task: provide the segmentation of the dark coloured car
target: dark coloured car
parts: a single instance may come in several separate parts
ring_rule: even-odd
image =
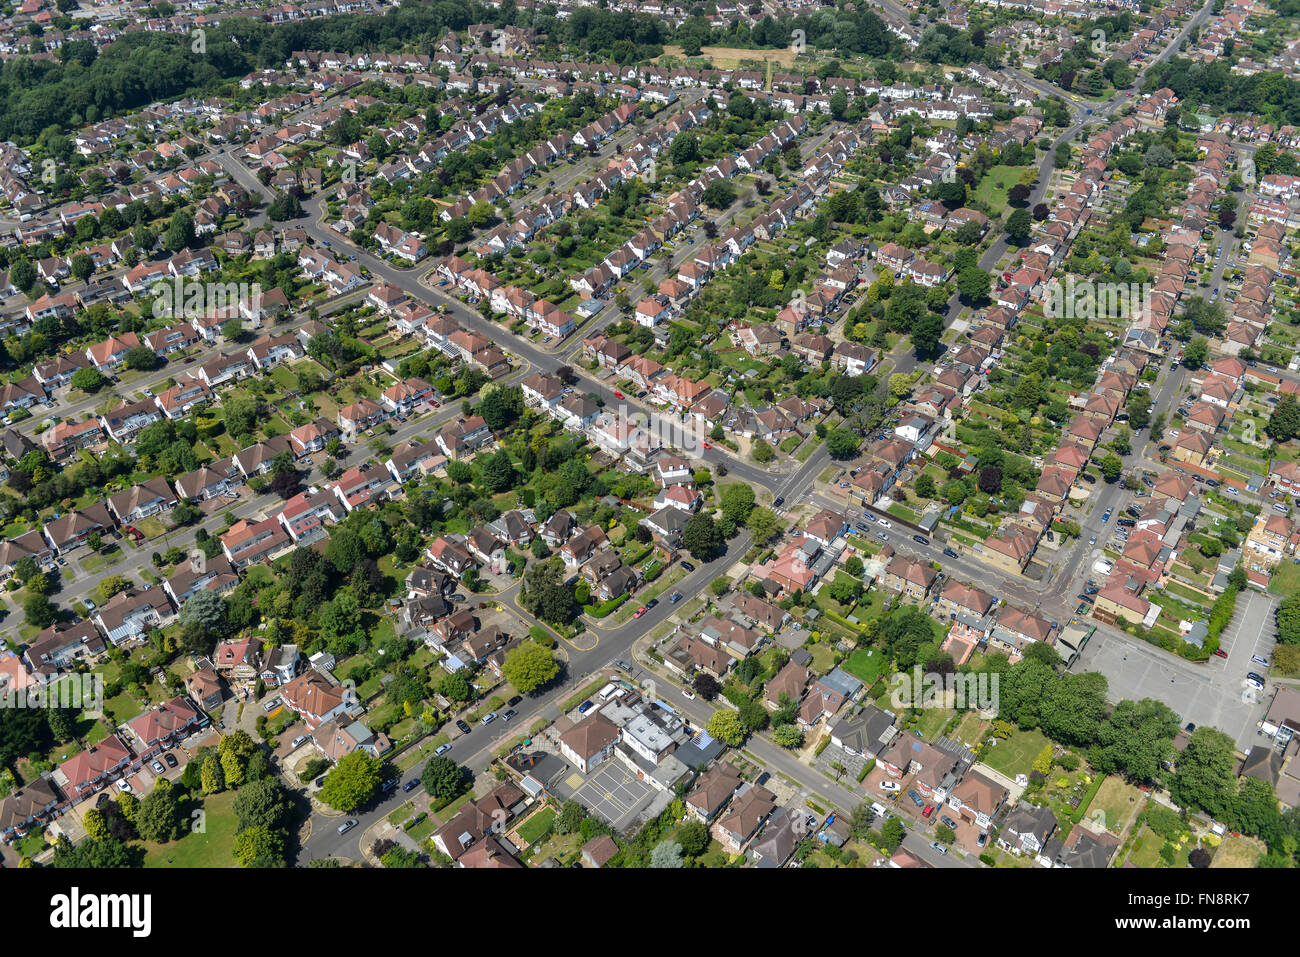
[[[584,714],[593,707],[593,703],[589,700],[586,700],[580,704],[577,709],[580,714]]]
[[[163,756],[164,761],[169,768],[174,768],[178,767],[178,760],[171,752],[167,752]]]
[[[655,607],[658,603],[658,598],[653,598],[647,601],[645,606],[647,610]]]
[[[910,789],[907,793],[908,796],[917,807],[922,807],[924,803],[917,791],[914,789]]]
[[[779,507],[784,504],[785,499],[783,496],[779,496],[774,500],[773,505],[775,507]]]
[[[957,558],[959,557],[958,553],[950,547],[945,547],[943,550],[943,554],[948,557]]]
[[[930,541],[927,537],[917,534],[912,536],[914,541],[918,542],[919,544],[926,545],[930,545]]]
[[[521,695],[516,695],[509,699],[507,703],[507,707],[513,708],[522,702],[523,698]]]
[[[472,731],[470,727],[463,719],[458,719],[455,723],[457,728],[464,734],[468,734]]]
[[[680,592],[675,592],[669,599],[670,604],[675,604],[684,598]]]
[[[408,793],[416,789],[421,783],[419,778],[414,778],[405,783],[402,788],[404,792]]]
[[[688,572],[693,572],[697,569],[691,562],[682,560],[681,567]]]

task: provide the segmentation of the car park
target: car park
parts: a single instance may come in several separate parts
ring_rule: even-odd
[[[1266,667],[1269,665],[1268,659],[1260,655],[1252,655],[1252,661]]]

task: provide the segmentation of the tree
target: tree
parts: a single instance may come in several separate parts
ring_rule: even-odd
[[[676,831],[676,838],[682,848],[684,854],[689,858],[696,858],[707,850],[711,839],[708,827],[705,823],[696,819],[691,820],[679,826]]]
[[[913,348],[917,355],[924,358],[932,357],[938,353],[941,338],[944,328],[943,317],[933,312],[928,312],[916,320],[911,329],[911,339]]]
[[[568,625],[576,618],[579,610],[571,587],[564,583],[565,574],[558,556],[532,565],[525,572],[523,590],[519,599],[527,610],[536,617],[553,624]]]
[[[681,844],[675,841],[663,841],[652,850],[650,858],[650,867],[655,868],[684,868],[683,853],[683,848]]]
[[[1027,241],[1031,233],[1032,220],[1029,211],[1025,209],[1016,209],[1009,215],[1005,225],[1004,230],[1009,242],[1016,245],[1022,245]]]
[[[1121,475],[1123,468],[1123,462],[1118,456],[1112,453],[1108,453],[1101,461],[1100,466],[1104,479],[1109,483],[1115,482]]]
[[[721,686],[717,679],[706,672],[697,672],[692,679],[692,688],[695,694],[707,701],[713,700],[721,690]]]
[[[958,289],[963,298],[972,305],[978,305],[988,300],[992,284],[992,278],[989,273],[973,265],[962,269],[958,272],[957,279]]]
[[[508,652],[502,665],[502,673],[520,694],[527,694],[545,685],[555,678],[559,671],[559,664],[552,652],[533,641],[526,641]]]
[[[706,187],[702,197],[705,204],[718,211],[725,210],[734,203],[737,195],[735,186],[727,179],[716,179]]]
[[[282,831],[259,825],[243,829],[236,835],[233,850],[233,856],[236,863],[242,868],[277,868],[286,866],[285,855],[285,839]]]
[[[710,736],[732,747],[737,747],[744,741],[745,731],[737,714],[729,710],[715,710],[709,720],[706,729]]]
[[[767,442],[760,438],[754,440],[751,446],[751,455],[755,461],[761,464],[766,464],[772,461],[775,457],[775,453]]]
[[[1170,795],[1179,806],[1194,810],[1199,810],[1216,817],[1225,814],[1235,788],[1235,744],[1226,734],[1207,726],[1200,726],[1191,734],[1187,747],[1180,753],[1176,772],[1169,784]]]
[[[294,816],[294,807],[288,793],[278,779],[270,776],[248,783],[239,790],[233,803],[233,808],[240,830],[260,827],[272,831],[280,831],[288,827]]]
[[[71,378],[70,383],[73,388],[91,394],[98,392],[108,384],[109,380],[94,368],[86,367],[75,371]]]
[[[345,812],[352,812],[372,798],[380,783],[380,761],[364,751],[354,751],[340,759],[334,769],[326,777],[325,782],[318,795],[320,800],[334,809]]]
[[[737,526],[744,525],[755,505],[755,494],[752,486],[742,483],[732,483],[722,487],[720,498],[723,514],[732,520]]]
[[[555,820],[555,830],[557,834],[564,835],[578,832],[587,814],[585,809],[577,800],[569,799],[564,802],[558,815]]]
[[[1265,429],[1266,435],[1278,442],[1286,442],[1300,436],[1300,404],[1292,394],[1286,393],[1281,396],[1270,417]]]
[[[750,511],[746,524],[756,545],[761,545],[767,543],[780,531],[781,523],[779,516],[770,508],[759,506]]]
[[[1003,478],[1002,469],[996,466],[987,466],[979,470],[978,481],[978,487],[980,491],[989,494],[996,494],[1001,491]]]
[[[834,459],[848,459],[856,455],[861,441],[857,435],[848,429],[836,428],[828,433],[825,441],[828,454]]]
[[[159,778],[151,792],[141,800],[137,810],[135,823],[136,829],[142,839],[156,843],[165,843],[179,838],[182,833],[182,810],[171,781],[166,778]]]
[[[464,769],[453,760],[445,756],[436,756],[427,762],[421,776],[421,781],[427,794],[436,799],[443,801],[450,801],[464,791],[467,781],[467,776]]]
[[[1179,728],[1178,716],[1161,702],[1149,698],[1136,701],[1127,699],[1120,702],[1099,728],[1097,741],[1088,754],[1089,762],[1101,772],[1121,774],[1135,783],[1148,783],[1156,780],[1162,764],[1172,752],[1173,742]]]
[[[804,732],[796,724],[782,724],[774,729],[773,738],[778,745],[791,750],[795,750],[802,746],[804,739]]]
[[[24,602],[24,612],[26,623],[40,630],[47,627],[59,619],[59,610],[45,595],[37,594],[31,594]]]
[[[905,828],[900,819],[895,816],[890,816],[881,828],[881,836],[882,844],[892,853],[900,846],[906,833]]]
[[[1203,337],[1196,337],[1191,340],[1184,349],[1183,364],[1189,369],[1193,370],[1202,368],[1208,360],[1209,351],[1208,340]]]
[[[102,810],[98,808],[92,808],[83,815],[82,822],[88,837],[94,840],[103,840],[110,837],[109,828]]]
[[[223,634],[226,626],[227,600],[224,596],[214,591],[203,589],[192,594],[183,604],[179,618],[182,625],[191,626],[201,630],[204,635],[211,636]]]
[[[84,252],[75,254],[72,258],[70,264],[70,268],[73,276],[78,280],[84,282],[93,274],[95,267],[92,258]]]
[[[712,516],[706,512],[701,511],[692,515],[684,527],[681,540],[682,546],[690,552],[698,561],[708,561],[715,557],[724,548],[723,537]]]
[[[934,498],[936,493],[935,481],[931,475],[923,472],[917,478],[914,484],[914,490],[917,495],[924,498]]]

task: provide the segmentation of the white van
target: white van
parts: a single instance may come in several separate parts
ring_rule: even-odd
[[[616,694],[619,689],[617,684],[610,682],[598,693],[598,697],[601,702],[607,701]]]

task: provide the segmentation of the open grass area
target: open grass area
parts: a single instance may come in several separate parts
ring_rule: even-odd
[[[165,844],[144,843],[145,853],[144,867],[230,868],[234,866],[233,847],[238,822],[232,808],[237,791],[230,791],[206,797],[203,802],[204,828],[202,832],[190,832],[179,840]]]
[[[999,165],[991,167],[980,182],[975,192],[976,197],[995,209],[996,214],[1001,215],[1007,206],[1007,194],[1010,188],[1018,183],[1027,167]]]
[[[1270,592],[1288,597],[1300,591],[1300,566],[1291,561],[1286,561],[1278,564],[1274,569],[1268,588]]]
[[[1263,844],[1258,839],[1228,835],[1215,853],[1210,868],[1254,868],[1257,862],[1264,852]]]
[[[557,814],[553,808],[546,807],[531,817],[518,829],[518,836],[530,845],[539,840],[550,828]]]
[[[1086,812],[1088,818],[1100,821],[1113,833],[1119,834],[1142,805],[1142,793],[1136,788],[1127,784],[1118,776],[1110,776],[1102,784]]]
[[[993,747],[986,750],[981,757],[983,762],[998,772],[1013,778],[1019,774],[1028,774],[1031,770],[1034,759],[1050,741],[1038,730],[1033,731],[1016,731],[1007,740],[1001,740]]]

